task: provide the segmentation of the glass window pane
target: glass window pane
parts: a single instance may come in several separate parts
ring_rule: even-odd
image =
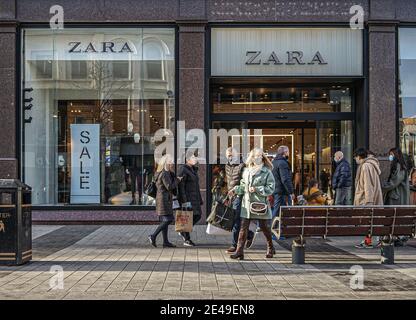
[[[308,87],[288,87],[264,85],[253,86],[239,85],[214,85],[211,91],[212,103],[212,111],[215,113],[267,113],[302,112],[353,112],[352,108],[351,89],[347,86],[335,86],[318,88]]]
[[[23,38],[24,50],[23,88],[33,88],[32,92],[26,94],[26,98],[32,97],[33,109],[25,114],[32,117],[32,122],[24,124],[24,181],[33,187],[33,204],[56,204],[76,202],[72,196],[81,190],[73,187],[86,179],[93,185],[98,184],[98,203],[118,205],[154,205],[154,200],[145,196],[143,192],[153,175],[155,143],[153,136],[157,130],[164,128],[174,133],[175,115],[175,65],[174,58],[175,30],[170,28],[93,28],[87,29],[70,28],[53,32],[47,29],[25,29]],[[73,146],[82,143],[72,139],[74,125],[85,125],[89,128],[99,124],[98,145],[98,161],[94,163],[94,168],[99,168],[97,177],[74,161]],[[155,77],[155,67],[151,73],[153,77],[149,84],[144,66],[148,63],[158,67],[159,76]],[[89,149],[82,154],[90,157]]]
[[[399,133],[400,145],[404,153],[409,156],[411,161],[415,162],[416,158],[416,104],[416,28],[399,28],[399,74],[400,80],[399,95]]]

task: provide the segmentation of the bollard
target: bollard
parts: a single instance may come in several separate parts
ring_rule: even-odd
[[[292,264],[304,264],[305,262],[305,246],[304,242],[300,242],[300,243],[295,240],[294,240],[292,244]]]
[[[391,243],[382,242],[381,251],[381,263],[384,264],[390,265],[394,264],[394,245],[395,244]]]

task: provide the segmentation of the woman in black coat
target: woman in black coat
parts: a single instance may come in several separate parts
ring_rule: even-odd
[[[197,158],[195,156],[191,156],[187,161],[185,165],[180,165],[178,172],[178,177],[183,178],[179,184],[179,190],[178,199],[181,205],[188,209],[193,211],[193,224],[195,225],[201,218],[202,213],[201,206],[203,203],[199,185],[198,169],[196,166],[197,162]],[[189,231],[184,233],[180,233],[184,241],[184,246],[195,246],[194,242],[190,239],[190,235]]]
[[[168,155],[162,157],[159,163],[157,171],[155,175],[155,181],[157,189],[156,200],[156,212],[159,216],[160,224],[153,234],[148,237],[150,243],[156,248],[156,239],[159,233],[162,232],[163,242],[163,247],[176,247],[168,241],[168,228],[172,221],[174,221],[173,208],[173,196],[176,195],[178,184],[181,180],[181,178],[177,178],[173,171],[174,169],[173,158]]]

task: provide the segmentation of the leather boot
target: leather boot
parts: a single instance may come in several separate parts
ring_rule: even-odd
[[[275,249],[273,243],[272,237],[272,233],[270,228],[266,221],[262,221],[261,224],[261,226],[262,230],[267,242],[267,249],[266,258],[273,258],[273,256],[275,253]]]
[[[242,219],[240,229],[237,246],[237,249],[235,253],[229,256],[232,259],[244,260],[244,248],[248,234],[249,226],[250,221],[247,219]]]

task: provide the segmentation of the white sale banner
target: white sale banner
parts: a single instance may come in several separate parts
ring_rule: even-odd
[[[70,200],[71,204],[85,204],[100,203],[100,124],[71,124],[71,193]]]

